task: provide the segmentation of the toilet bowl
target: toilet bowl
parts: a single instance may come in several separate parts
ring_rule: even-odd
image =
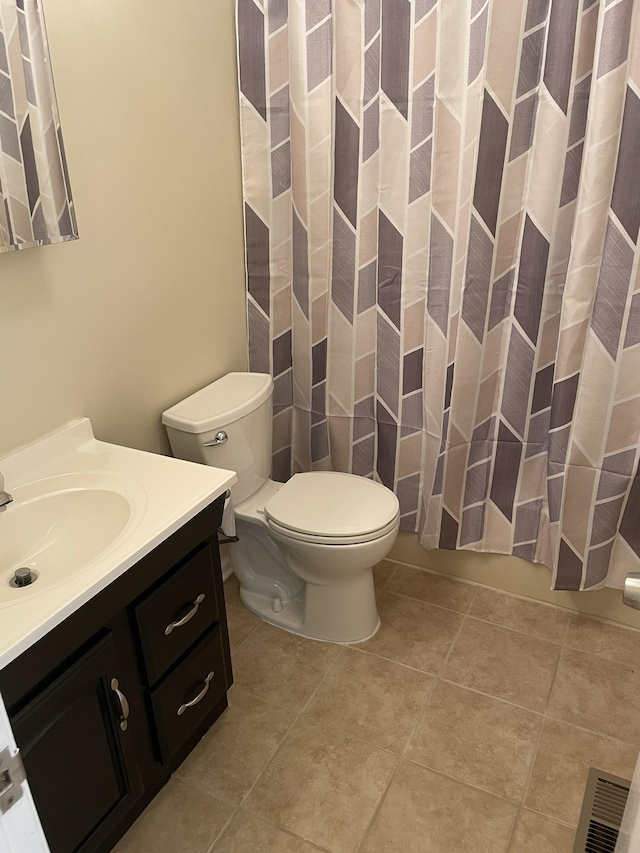
[[[290,631],[319,640],[347,643],[361,642],[374,634],[379,626],[374,592],[372,567],[389,553],[399,530],[399,505],[395,494],[378,482],[349,474],[321,471],[297,474],[284,484],[269,479],[271,459],[271,401],[274,383],[268,374],[230,373],[165,412],[162,416],[175,457],[235,470],[239,481],[232,489],[238,539],[229,549],[232,567],[240,582],[240,596],[247,607],[266,621]]]

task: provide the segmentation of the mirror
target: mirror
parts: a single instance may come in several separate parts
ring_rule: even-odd
[[[0,7],[0,253],[78,238],[77,228],[62,138],[41,0],[2,0]]]

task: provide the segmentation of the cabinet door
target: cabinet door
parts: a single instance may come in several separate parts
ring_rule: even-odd
[[[101,835],[119,822],[141,792],[131,737],[123,718],[126,714],[126,700],[116,695],[114,679],[119,679],[119,668],[113,639],[109,633],[12,719],[12,725],[22,756],[33,797],[52,853],[70,853],[93,849],[92,838]],[[118,688],[125,697],[127,686],[118,681]]]

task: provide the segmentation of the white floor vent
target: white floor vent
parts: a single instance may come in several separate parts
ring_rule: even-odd
[[[593,767],[589,773],[574,849],[574,853],[614,853],[621,823],[630,788],[630,781],[606,773]]]

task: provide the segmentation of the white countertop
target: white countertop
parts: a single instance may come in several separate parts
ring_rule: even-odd
[[[99,441],[94,437],[90,421],[82,417],[32,443],[0,457],[0,471],[5,477],[5,490],[10,493],[36,481],[72,476],[90,483],[101,478],[123,484],[132,508],[131,516],[121,536],[77,574],[39,592],[38,582],[16,593],[27,593],[23,599],[10,604],[0,604],[0,667],[5,666],[126,571],[214,500],[226,492],[238,480],[234,472],[197,464]],[[4,512],[11,512],[11,503]]]

